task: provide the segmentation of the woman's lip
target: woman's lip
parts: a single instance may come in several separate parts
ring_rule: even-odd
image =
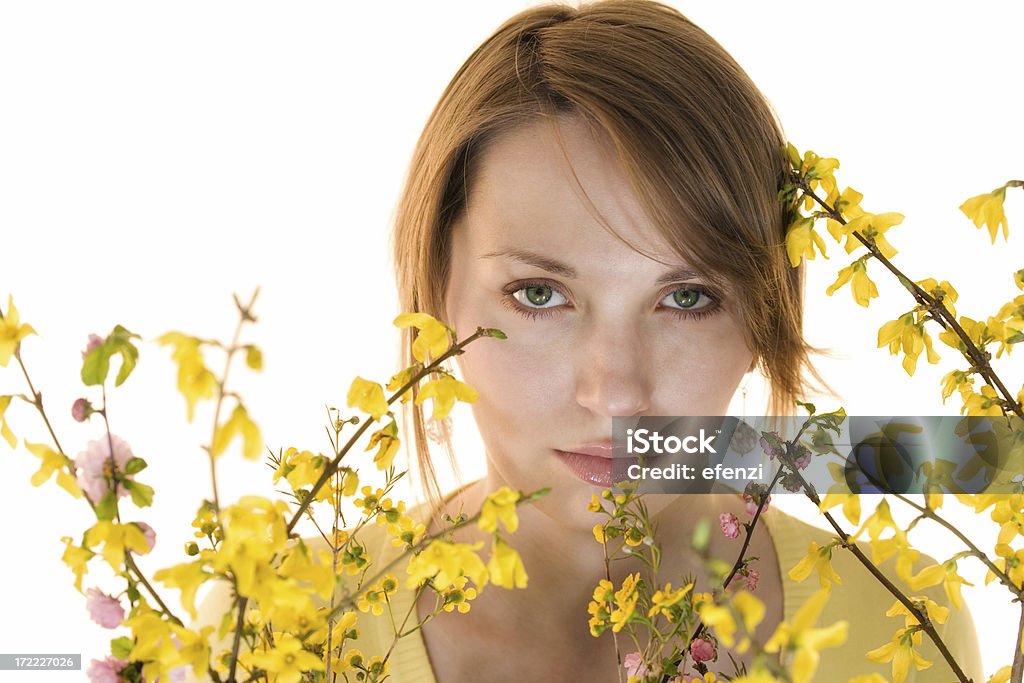
[[[594,442],[563,450],[557,449],[559,453],[571,453],[594,457],[611,459],[613,456],[613,444],[610,440],[609,441]]]
[[[555,449],[555,454],[568,469],[580,479],[589,484],[609,488],[612,484],[612,460],[609,448],[608,455],[590,455],[575,451],[563,451]]]

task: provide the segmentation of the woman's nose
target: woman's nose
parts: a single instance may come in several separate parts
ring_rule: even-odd
[[[581,341],[576,351],[575,365],[576,371],[576,396],[578,404],[597,414],[604,416],[629,416],[647,413],[649,409],[653,382],[649,374],[644,344],[619,325],[618,329],[590,330]]]

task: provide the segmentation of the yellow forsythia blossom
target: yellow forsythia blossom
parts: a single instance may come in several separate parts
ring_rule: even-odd
[[[500,520],[509,532],[515,532],[518,527],[518,519],[516,511],[516,503],[520,498],[520,494],[507,486],[503,486],[487,496],[482,506],[478,523],[479,528],[484,532],[493,533],[498,530],[498,521]]]
[[[889,212],[881,214],[862,212],[860,215],[838,228],[846,237],[845,249],[849,254],[864,245],[852,234],[857,231],[866,238],[873,240],[876,246],[884,257],[891,259],[897,252],[885,238],[884,233],[892,227],[901,223],[904,219],[904,215],[894,212]]]
[[[879,297],[875,283],[867,276],[866,265],[862,257],[839,271],[836,281],[826,289],[826,293],[829,297],[837,290],[847,283],[851,281],[851,289],[854,299],[859,305],[867,307],[871,298]]]
[[[995,546],[995,552],[998,557],[993,563],[999,570],[1006,574],[1012,583],[1019,588],[1024,587],[1024,549],[1014,550],[1009,544],[1000,543]],[[995,574],[989,569],[985,581],[986,585],[996,578]]]
[[[324,662],[316,655],[304,649],[302,641],[288,633],[274,632],[273,648],[262,651],[250,653],[245,662],[249,666],[255,666],[266,670],[276,683],[298,683],[303,677],[303,672],[323,671],[325,667]]]
[[[810,218],[799,218],[788,228],[786,236],[786,247],[791,266],[796,267],[800,264],[801,256],[811,260],[815,258],[815,246],[821,252],[822,256],[827,257],[824,241],[821,236],[814,231],[814,220]]]
[[[181,603],[194,620],[197,616],[195,601],[197,590],[206,581],[213,578],[213,574],[204,570],[205,562],[200,561],[180,564],[159,570],[152,577],[170,588],[178,588],[181,592]]]
[[[58,484],[76,498],[81,498],[83,494],[77,482],[68,469],[68,459],[44,444],[32,444],[26,441],[25,446],[31,453],[42,460],[40,467],[33,475],[31,479],[32,486],[37,487],[48,480],[53,473],[57,473],[56,480]]]
[[[101,520],[85,532],[85,543],[90,549],[99,544],[103,543],[103,549],[100,553],[115,571],[119,572],[123,570],[126,549],[130,550],[139,554],[149,553],[150,545],[142,531],[135,523],[122,524],[110,521]]]
[[[618,633],[630,620],[635,612],[636,606],[639,599],[637,588],[640,581],[639,573],[629,574],[624,580],[622,587],[614,595],[614,602],[615,606],[609,617],[613,632]]]
[[[377,450],[373,459],[379,470],[387,470],[392,466],[394,458],[398,451],[400,445],[400,441],[397,435],[397,424],[393,419],[391,422],[372,434],[365,451],[370,451],[376,446]]]
[[[909,583],[912,590],[917,590],[942,583],[947,596],[956,609],[962,609],[962,600],[961,585],[973,586],[957,573],[957,565],[956,560],[942,564],[933,565],[924,569],[912,578]]]
[[[172,358],[178,365],[177,383],[179,391],[186,400],[188,422],[193,420],[195,406],[199,400],[213,398],[217,383],[215,376],[206,366],[200,348],[201,340],[178,332],[169,332],[156,339],[159,344],[173,346]]]
[[[449,328],[428,314],[422,313],[405,313],[396,317],[392,324],[400,328],[416,327],[418,332],[412,346],[413,355],[420,363],[425,363],[429,360],[435,360],[446,352],[450,345]]]
[[[491,558],[487,566],[491,583],[507,589],[527,587],[528,577],[518,552],[501,539],[495,536],[492,548]]]
[[[928,620],[934,623],[943,624],[948,620],[949,612],[949,608],[943,607],[939,605],[930,599],[918,596],[910,597],[911,602],[920,610],[924,611]],[[919,625],[920,623],[917,617],[900,601],[896,600],[892,606],[886,612],[886,616],[905,616],[905,627],[910,627]]]
[[[377,383],[357,377],[353,381],[347,395],[347,407],[354,407],[370,415],[375,419],[378,419],[388,412],[389,408],[385,398],[383,388]]]
[[[469,385],[459,381],[449,375],[444,375],[438,379],[427,382],[420,390],[415,402],[420,405],[429,399],[433,399],[433,411],[430,419],[437,420],[442,420],[446,418],[457,400],[469,403],[477,401],[478,395],[476,390]]]
[[[934,364],[939,362],[940,358],[934,349],[931,337],[925,330],[924,323],[915,322],[914,314],[910,312],[884,324],[879,330],[877,339],[879,348],[888,345],[891,355],[896,355],[902,350],[905,355],[902,364],[905,371],[911,376],[915,373],[918,358],[922,350],[926,351],[927,362]]]
[[[1012,671],[1012,665],[1006,665],[998,670],[988,679],[987,683],[1006,683],[1009,681]]]
[[[243,443],[242,449],[244,457],[251,459],[257,459],[263,451],[263,440],[258,426],[253,422],[244,406],[238,403],[227,420],[216,428],[211,447],[211,454],[215,457],[223,453],[234,439],[240,436]]]
[[[15,448],[17,444],[17,440],[14,434],[11,430],[6,420],[5,413],[10,403],[12,397],[11,395],[0,396],[0,436],[8,443],[11,448]]]
[[[442,590],[451,586],[459,576],[466,576],[481,590],[488,581],[488,570],[476,552],[484,545],[480,542],[473,544],[458,543],[435,539],[424,550],[410,558],[406,572],[408,576],[407,582],[408,588],[415,588],[428,579],[432,579],[435,587]]]
[[[793,683],[806,683],[811,680],[817,668],[820,658],[818,651],[822,649],[841,645],[847,639],[848,623],[845,619],[826,627],[818,628],[813,627],[829,596],[829,591],[824,589],[817,592],[802,605],[794,616],[791,623],[782,622],[764,647],[765,652],[774,653],[783,650],[792,656],[791,669]]]
[[[884,645],[868,652],[866,656],[872,661],[879,663],[892,662],[892,669],[893,683],[904,683],[910,666],[912,662],[917,670],[922,670],[930,667],[933,663],[926,660],[918,654],[914,648],[921,643],[921,632],[906,628],[898,630],[892,640]]]
[[[0,315],[0,366],[6,367],[22,339],[37,332],[29,325],[21,323],[19,313],[13,302],[13,296],[9,294],[8,309],[5,314]]]
[[[827,590],[831,588],[832,584],[838,584],[842,582],[841,578],[834,570],[831,565],[833,545],[820,546],[815,542],[811,542],[806,555],[788,572],[788,576],[795,582],[803,582],[813,570],[817,570],[820,584],[822,588]]]
[[[986,226],[989,230],[992,242],[994,244],[997,232],[1002,228],[1004,239],[1008,241],[1008,224],[1005,214],[1003,204],[1005,198],[1006,190],[1005,185],[989,193],[978,195],[966,200],[959,208],[979,228]]]

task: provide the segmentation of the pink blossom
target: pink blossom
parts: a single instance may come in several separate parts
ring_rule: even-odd
[[[642,655],[638,652],[632,652],[624,657],[623,666],[628,677],[643,677],[647,672],[647,668],[643,663]]]
[[[90,402],[84,398],[79,398],[74,403],[72,407],[71,412],[73,419],[78,422],[84,422],[92,412],[92,408]]]
[[[793,462],[797,469],[801,470],[806,468],[810,464],[812,455],[810,451],[805,446],[802,445],[798,446],[793,455]]]
[[[768,432],[763,434],[759,441],[759,444],[763,451],[768,455],[771,460],[785,452],[785,447],[782,439],[778,432]]]
[[[701,662],[710,661],[714,659],[716,655],[713,643],[708,640],[701,638],[697,638],[690,643],[690,651],[691,655],[696,662]]]
[[[87,671],[90,683],[120,683],[120,671],[128,665],[128,661],[113,657],[108,657],[104,660],[93,659]]]
[[[156,535],[155,531],[151,526],[144,522],[135,522],[136,526],[141,530],[147,541],[149,547],[149,551],[152,551],[155,545],[156,539]]]
[[[733,539],[737,538],[739,535],[739,521],[737,517],[731,513],[722,513],[720,516],[720,524],[722,532],[726,537]]]
[[[96,588],[91,588],[86,593],[87,599],[86,606],[92,620],[105,628],[116,628],[121,624],[125,616],[124,610],[117,599],[102,592]]]
[[[118,471],[123,472],[126,463],[134,457],[129,444],[115,435],[106,435],[97,440],[88,442],[87,449],[75,457],[75,464],[78,470],[78,483],[93,502],[99,502],[110,489],[112,476],[110,444],[113,443],[114,458]],[[117,496],[122,497],[128,493],[122,484],[117,485]]]
[[[756,590],[760,577],[759,571],[755,568],[748,567],[741,571],[740,574],[742,576],[748,591],[752,592]]]
[[[756,514],[762,494],[752,495],[744,492],[743,497],[746,513],[752,517]],[[762,508],[762,512],[767,509],[771,500],[771,496],[769,495],[764,497],[764,502]]]
[[[89,334],[86,348],[82,352],[82,357],[83,359],[93,350],[102,345],[105,341],[105,339],[95,334]]]

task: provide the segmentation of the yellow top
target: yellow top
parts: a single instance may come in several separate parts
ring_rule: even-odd
[[[884,616],[895,600],[848,551],[836,550],[831,563],[844,582],[832,588],[832,593],[816,625],[826,626],[840,620],[849,621],[848,638],[843,646],[822,650],[815,680],[829,683],[846,681],[852,676],[876,672],[891,680],[891,664],[878,664],[866,659],[865,653],[890,641],[895,631],[903,626],[903,617]],[[776,549],[783,586],[784,619],[790,621],[799,607],[820,588],[815,573],[801,584],[791,581],[786,573],[804,557],[811,541],[824,545],[834,538],[829,533],[770,507],[762,516]],[[962,610],[951,609],[948,621],[935,627],[965,673],[977,683],[984,681],[978,643],[972,619],[966,607]],[[423,638],[419,630],[398,641],[390,657],[390,680],[396,683],[436,683]],[[387,613],[378,617],[360,612],[357,624],[359,638],[351,644],[367,657],[385,654],[392,645],[394,634],[393,625]],[[947,665],[927,636],[922,635],[922,645],[916,650],[933,665],[919,672],[911,664],[906,683],[946,683],[954,679]],[[403,552],[392,545],[382,526],[371,523],[360,532],[360,539],[374,562],[381,567]],[[203,602],[198,622],[213,623],[231,606],[228,591],[216,591]],[[393,615],[404,615],[411,609],[415,591],[406,589],[399,570],[394,572],[399,576],[399,590],[390,600]],[[943,606],[948,602],[939,586],[915,593],[927,595]],[[414,517],[422,517],[427,506],[419,506],[409,513]],[[892,559],[882,566],[887,576],[892,575]],[[894,578],[907,595],[913,595],[907,587]],[[585,615],[581,615],[581,628],[585,629]],[[922,555],[922,561],[932,562]]]

